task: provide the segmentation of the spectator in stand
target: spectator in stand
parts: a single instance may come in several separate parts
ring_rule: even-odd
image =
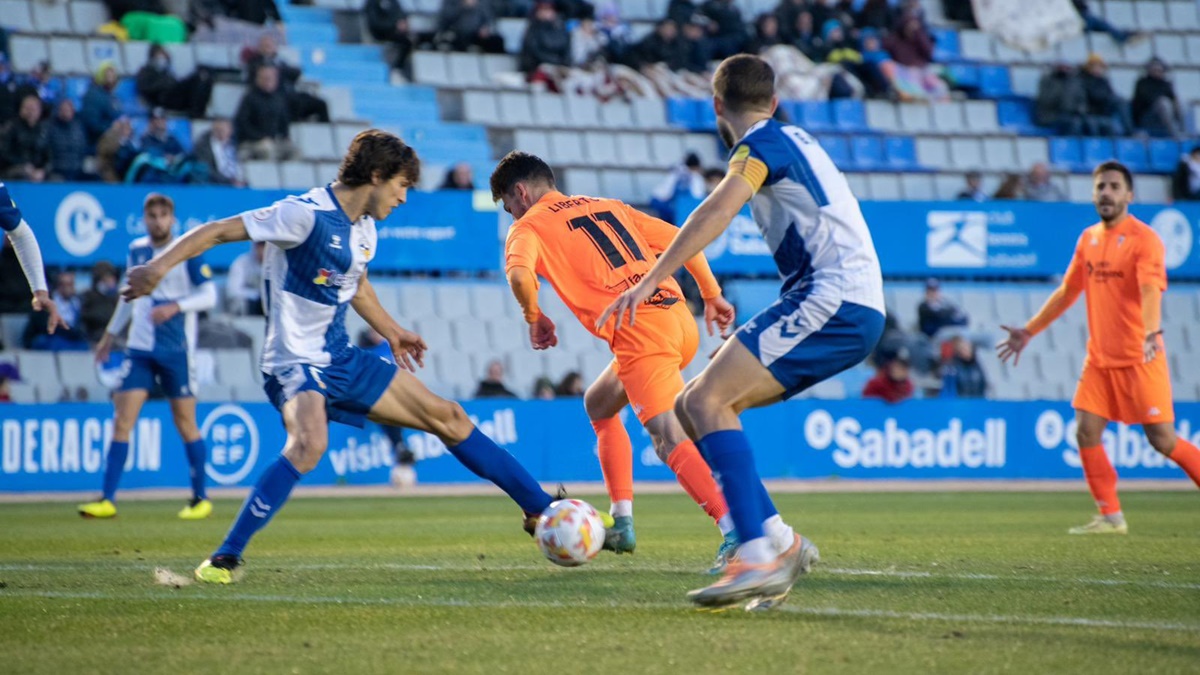
[[[1088,0],[1072,0],[1074,7],[1084,21],[1086,31],[1108,33],[1114,40],[1123,45],[1132,41],[1137,41],[1146,38],[1144,34],[1129,31],[1115,27],[1107,21],[1094,13],[1090,10]]]
[[[11,69],[7,55],[0,53],[0,128],[4,128],[5,124],[16,117],[20,99],[17,95],[17,91],[19,84],[19,79]]]
[[[801,13],[811,14],[809,0],[781,0],[772,12],[776,17],[781,33],[786,41],[793,42],[798,36],[796,32],[797,20]]]
[[[692,20],[682,26],[682,32],[684,45],[682,66],[682,70],[697,75],[703,75],[704,84],[708,82],[709,64],[711,60],[711,48],[706,26],[706,20],[703,16],[695,15]]]
[[[1130,134],[1131,126],[1128,117],[1128,108],[1126,102],[1116,94],[1107,75],[1107,65],[1100,55],[1093,53],[1087,59],[1081,77],[1087,100],[1087,127],[1092,135],[1103,136],[1124,136]]]
[[[171,163],[184,156],[186,152],[180,140],[170,132],[166,112],[160,107],[156,107],[151,112],[146,130],[140,140],[140,147],[141,151],[160,157]]]
[[[503,363],[497,359],[488,363],[486,377],[481,380],[475,393],[475,398],[517,398],[516,394],[509,390],[504,383],[505,373]]]
[[[122,183],[135,157],[140,153],[133,135],[132,127],[128,117],[119,117],[101,137],[97,143],[97,161],[101,179],[108,183]]]
[[[897,30],[883,39],[883,45],[896,63],[896,72],[893,83],[902,100],[926,100],[943,101],[948,100],[949,92],[948,85],[931,66],[933,59],[933,41],[919,19],[910,15],[899,26]]]
[[[207,174],[210,181],[217,184],[244,187],[246,183],[241,165],[238,159],[237,147],[233,140],[233,126],[227,118],[218,118],[213,121],[212,127],[197,139],[194,150],[198,162],[207,167]]]
[[[970,171],[965,176],[965,188],[956,195],[956,199],[961,200],[969,200],[979,202],[987,201],[988,197],[981,187],[981,183],[982,179],[980,173],[976,171]]]
[[[700,200],[705,197],[705,180],[701,161],[698,155],[693,152],[687,155],[682,163],[676,166],[652,192],[650,206],[662,220],[672,223],[676,223],[676,215],[674,205],[677,198],[687,196]]]
[[[444,181],[441,186],[441,190],[456,190],[473,191],[475,188],[473,181],[473,173],[470,164],[464,162],[460,162],[452,167],[447,173]]]
[[[555,394],[559,397],[583,397],[585,388],[582,376],[578,371],[569,371],[555,388]]]
[[[234,122],[235,134],[239,142],[239,159],[291,160],[296,154],[296,150],[289,138],[290,123],[289,108],[285,94],[279,90],[279,70],[272,65],[262,65],[256,71],[253,86],[247,91],[238,107]]]
[[[1056,202],[1067,201],[1066,195],[1062,189],[1052,181],[1049,168],[1044,162],[1038,162],[1032,166],[1025,182],[1024,195],[1025,199],[1032,201],[1049,202]]]
[[[674,22],[677,26],[681,26],[692,20],[693,17],[700,14],[700,9],[693,0],[670,0],[666,13],[664,18],[669,19]]]
[[[771,13],[763,13],[758,16],[755,25],[755,35],[748,43],[746,51],[755,54],[759,54],[770,47],[784,43],[779,31],[777,18]]]
[[[726,175],[726,171],[716,167],[704,170],[705,194],[711,194],[716,188]]]
[[[206,67],[200,66],[184,79],[178,79],[172,68],[170,55],[164,47],[156,44],[151,46],[147,62],[136,74],[136,88],[139,95],[150,105],[184,113],[191,118],[203,118],[207,109],[214,85],[212,74]]]
[[[859,30],[871,28],[881,33],[885,33],[890,30],[893,24],[893,14],[887,0],[868,0],[859,8],[855,15],[855,25]]]
[[[78,181],[98,180],[97,176],[84,172],[84,161],[88,146],[86,135],[82,122],[77,118],[74,103],[68,98],[64,98],[57,103],[55,114],[47,125],[47,138],[50,154],[53,180]]]
[[[98,66],[94,78],[82,101],[80,116],[88,136],[89,142],[96,142],[113,124],[120,115],[120,106],[113,92],[119,79],[115,65],[110,61],[105,61]]]
[[[541,400],[552,400],[556,398],[555,385],[548,377],[542,376],[535,381],[533,391],[533,398]]]
[[[557,13],[565,20],[591,20],[595,18],[595,7],[592,3],[585,0],[554,0],[553,3]]]
[[[1017,200],[1024,199],[1024,194],[1023,181],[1021,175],[1014,173],[1006,173],[1000,185],[993,195],[993,200]]]
[[[797,49],[809,59],[815,62],[822,60],[825,51],[823,39],[815,32],[812,12],[804,11],[796,16],[795,25],[792,34],[791,45]]]
[[[400,0],[367,0],[363,9],[366,16],[367,27],[374,40],[391,45],[393,52],[392,67],[402,72],[407,79],[412,79],[411,63],[410,58],[415,46],[414,36],[408,19],[408,15],[401,4]]]
[[[265,65],[273,66],[278,70],[279,88],[286,98],[291,122],[299,122],[311,119],[326,123],[330,121],[327,103],[319,97],[298,89],[297,84],[302,74],[301,69],[283,60],[278,51],[278,43],[274,35],[264,34],[259,38],[257,50],[247,59],[246,66],[247,80],[253,82],[258,69]]]
[[[570,65],[574,67],[586,67],[597,59],[605,59],[607,39],[598,29],[594,20],[585,19],[579,21],[570,34],[570,46],[571,52]]]
[[[1172,181],[1172,195],[1175,200],[1186,201],[1200,201],[1200,144],[1194,145],[1189,153],[1181,157]]]
[[[844,65],[855,66],[862,63],[862,56],[855,45],[846,37],[845,30],[842,24],[833,18],[823,23],[821,32],[822,50],[818,53],[821,61]]]
[[[548,66],[569,67],[571,63],[571,39],[564,23],[560,18],[553,2],[538,2],[526,29],[519,58],[519,68],[533,81],[539,68]]]
[[[63,271],[57,275],[51,298],[55,302],[66,328],[60,327],[52,334],[47,333],[48,315],[45,311],[33,312],[30,316],[22,338],[22,346],[27,349],[50,351],[87,351],[89,347],[86,337],[79,326],[79,320],[81,312],[81,300],[76,292],[75,281],[75,273],[71,271]]]
[[[912,397],[914,392],[914,387],[911,377],[911,366],[907,349],[901,348],[897,353],[879,368],[875,376],[866,383],[862,392],[863,398],[874,399],[881,399],[890,404],[894,404]]]
[[[611,63],[626,63],[633,44],[632,27],[622,20],[616,3],[609,2],[601,6],[597,14],[598,23],[597,28],[604,41],[605,58]]]
[[[265,247],[264,242],[254,242],[250,251],[242,254],[236,258],[229,268],[225,291],[226,295],[226,305],[231,313],[237,315],[260,316],[264,315],[261,293],[262,283],[262,265]]]
[[[3,168],[3,176],[9,179],[43,183],[48,176],[51,156],[46,125],[42,120],[42,102],[35,94],[29,94],[21,101],[18,120],[13,120],[3,138],[3,151],[0,155],[0,164]]]
[[[481,51],[485,53],[505,53],[504,39],[495,32],[495,17],[489,5],[481,0],[444,0],[438,23],[437,43],[454,51]]]
[[[79,316],[80,328],[90,343],[95,344],[102,338],[118,303],[118,283],[119,279],[116,267],[110,262],[102,260],[93,265],[91,273],[92,278],[91,287],[82,294]]]
[[[38,96],[43,104],[43,119],[47,119],[54,108],[56,103],[65,96],[65,86],[63,80],[53,75],[49,61],[42,61],[35,65],[27,77],[20,78],[16,93],[18,101],[31,94]]]
[[[282,18],[275,0],[237,0],[224,3],[226,8],[226,16],[235,19],[258,25],[263,25],[269,22],[282,23]]]
[[[851,6],[839,0],[816,0],[810,9],[814,16],[814,25],[823,27],[830,20],[837,21],[848,33],[854,31],[855,17]],[[853,39],[853,35],[847,35],[848,39]]]
[[[1183,117],[1173,84],[1167,77],[1167,64],[1159,58],[1153,58],[1147,65],[1146,73],[1136,82],[1131,108],[1133,124],[1154,136],[1167,136],[1178,139],[1184,137],[1184,126]]]
[[[897,82],[898,70],[896,63],[889,53],[883,49],[878,32],[873,28],[865,28],[860,31],[861,50],[863,62],[858,74],[866,89],[867,96],[874,98],[888,98],[904,83]]]
[[[709,0],[701,8],[700,12],[709,19],[709,36],[712,59],[723,59],[741,52],[746,48],[748,40],[747,30],[740,11],[732,0]]]
[[[1058,135],[1080,135],[1084,129],[1087,112],[1087,95],[1080,74],[1068,63],[1057,63],[1054,68],[1043,75],[1039,82],[1034,113],[1034,121],[1037,125],[1051,128]]]
[[[942,396],[965,398],[983,398],[987,395],[988,383],[986,375],[976,357],[976,348],[973,342],[961,336],[956,336],[951,341],[951,356],[942,367]]]
[[[940,282],[935,278],[928,278],[925,284],[925,296],[918,308],[918,319],[919,329],[923,334],[932,339],[937,339],[938,334],[946,328],[962,328],[968,326],[969,318],[966,313],[940,293]]]

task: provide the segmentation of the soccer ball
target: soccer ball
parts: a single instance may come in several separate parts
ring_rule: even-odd
[[[588,503],[575,499],[564,499],[552,503],[538,519],[535,530],[535,536],[539,549],[548,560],[560,566],[571,567],[582,565],[595,557],[601,549],[605,538],[605,528],[597,511]]]

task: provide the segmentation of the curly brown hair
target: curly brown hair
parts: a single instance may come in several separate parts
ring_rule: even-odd
[[[396,135],[377,129],[370,129],[359,133],[352,141],[339,169],[338,181],[349,187],[357,187],[372,183],[374,179],[389,180],[398,175],[402,175],[410,185],[416,185],[420,176],[420,161],[414,149],[406,144]]]

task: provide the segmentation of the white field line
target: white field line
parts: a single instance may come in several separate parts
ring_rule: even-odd
[[[838,576],[865,576],[902,579],[955,580],[1044,584],[1068,584],[1122,587],[1158,588],[1172,590],[1200,590],[1200,583],[1164,581],[1148,579],[1117,579],[1056,577],[978,573],[939,572],[825,567],[817,567],[816,573]],[[510,564],[492,565],[485,561],[480,563],[442,564],[389,563],[336,563],[262,564],[257,569],[282,569],[304,571],[339,570],[384,571],[445,571],[449,572],[470,571],[541,571],[558,569],[548,564]],[[0,563],[0,572],[9,571],[45,572],[108,569],[151,570],[160,566],[149,562],[128,563],[116,562],[62,562],[58,563]],[[606,566],[590,568],[599,573],[614,572],[701,573],[700,568],[678,565],[646,564],[631,564],[617,567]],[[251,565],[246,571],[253,574],[257,568]]]
[[[173,593],[168,596],[163,593],[148,593],[124,595],[100,592],[4,590],[1,596],[39,598],[119,601],[160,600],[168,597],[172,603],[185,600],[313,605],[427,607],[566,609],[632,609],[681,610],[687,607],[682,601],[678,603],[559,602],[551,601],[503,600],[498,601],[424,598],[366,598],[347,596],[294,596],[227,593],[215,588],[212,594]],[[865,618],[918,621],[1023,625],[1052,625],[1097,628],[1136,629],[1183,632],[1200,632],[1200,623],[1110,620],[1081,617],[975,614],[957,614],[829,607],[807,607],[786,604],[780,611],[794,614],[838,618]]]

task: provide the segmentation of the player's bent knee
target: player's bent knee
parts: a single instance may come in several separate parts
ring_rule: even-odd
[[[1147,440],[1156,451],[1166,456],[1170,456],[1177,444],[1177,437],[1174,430],[1167,424],[1166,428],[1156,429],[1145,429]]]
[[[430,431],[448,445],[456,445],[466,439],[471,433],[473,425],[462,406],[456,402],[443,399],[429,410],[427,422]]]
[[[321,430],[313,430],[311,431],[301,431],[290,438],[284,451],[284,455],[300,473],[305,474],[311,471],[318,465],[326,450],[328,442],[328,434]]]
[[[686,385],[682,393],[676,398],[676,411],[679,418],[685,420],[684,425],[690,428],[694,428],[697,420],[712,414],[714,407],[713,397],[706,390],[692,382]]]

